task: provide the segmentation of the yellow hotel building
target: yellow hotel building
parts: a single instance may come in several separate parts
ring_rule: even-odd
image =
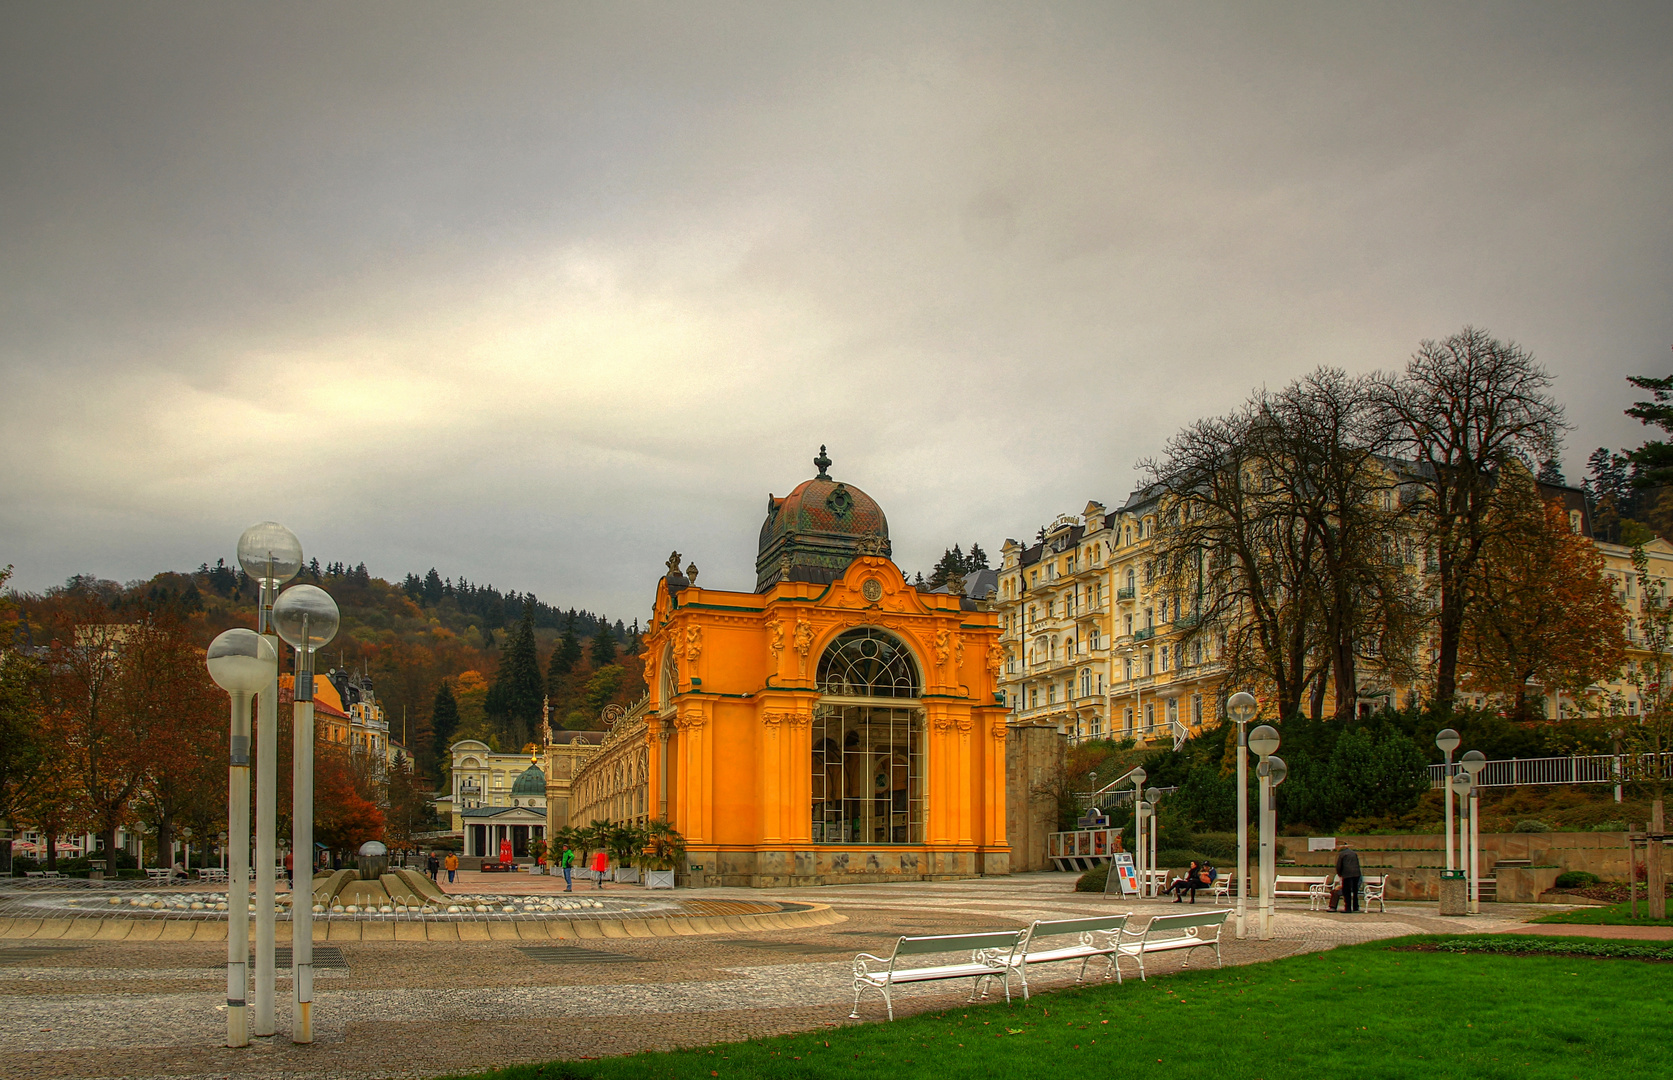
[[[683,884],[763,886],[956,878],[1010,872],[1005,827],[1005,710],[996,693],[1001,660],[997,614],[960,594],[922,591],[906,581],[891,559],[887,522],[880,507],[861,490],[832,477],[822,447],[817,476],[770,503],[759,538],[756,589],[746,592],[704,588],[680,570],[677,552],[656,589],[651,629],[646,636],[648,698],[629,721],[644,720],[642,778],[649,815],[668,819],[689,842]],[[590,783],[586,767],[576,779],[577,790]]]
[[[1080,515],[1060,515],[1032,547],[1008,538],[1001,550],[998,597],[1004,665],[1000,684],[1015,724],[1054,726],[1073,741],[1132,738],[1141,743],[1181,741],[1217,716],[1223,666],[1215,659],[1215,642],[1198,640],[1186,645],[1178,640],[1189,619],[1159,586],[1152,550],[1157,529],[1159,501],[1153,490],[1140,489],[1115,511],[1090,501]]]

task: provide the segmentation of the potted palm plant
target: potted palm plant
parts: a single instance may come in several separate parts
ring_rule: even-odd
[[[645,830],[630,824],[613,826],[606,840],[606,847],[616,864],[614,880],[620,883],[637,883],[639,879],[639,868],[631,864],[646,845],[647,835]]]
[[[652,822],[646,831],[643,861],[647,869],[644,883],[647,888],[675,888],[675,869],[685,856],[685,839],[668,821],[659,819]]]

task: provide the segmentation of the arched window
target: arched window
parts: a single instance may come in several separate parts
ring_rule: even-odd
[[[665,646],[659,669],[659,711],[665,714],[674,710],[677,691],[677,664],[671,642]]]
[[[820,689],[828,698],[816,707],[812,725],[811,824],[813,842],[828,844],[923,844],[926,800],[923,710],[905,703],[920,696],[919,668],[912,654],[901,641],[876,628],[864,627],[842,633],[821,656],[817,676]],[[842,698],[886,699],[871,703],[842,702]]]
[[[818,684],[822,692],[829,695],[904,698],[920,697],[920,681],[917,666],[910,652],[895,638],[882,631],[866,627],[844,632],[827,649],[819,661]]]

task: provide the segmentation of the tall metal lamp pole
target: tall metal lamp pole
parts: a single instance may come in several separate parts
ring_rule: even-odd
[[[207,649],[207,664],[211,677],[231,697],[228,808],[228,834],[231,864],[229,874],[227,954],[227,1046],[240,1047],[248,1045],[247,993],[248,989],[249,910],[248,873],[250,831],[249,802],[250,697],[266,686],[277,666],[277,653],[263,637],[247,629],[233,629],[220,634]]]
[[[1240,939],[1246,938],[1246,896],[1249,884],[1247,850],[1248,817],[1247,794],[1247,724],[1258,713],[1258,702],[1251,693],[1240,692],[1227,699],[1227,713],[1238,726],[1237,780],[1238,800],[1238,848],[1236,864],[1237,905],[1236,910],[1236,936]]]
[[[1453,826],[1452,755],[1462,740],[1454,729],[1446,728],[1438,732],[1435,739],[1435,745],[1442,750],[1445,760],[1445,780],[1444,786],[1445,805],[1446,869],[1450,871],[1456,869],[1454,846]]]
[[[1271,768],[1269,760],[1280,746],[1279,733],[1269,725],[1262,725],[1250,732],[1248,743],[1260,759],[1257,771],[1260,781],[1259,869],[1260,883],[1259,936],[1260,940],[1270,940],[1272,936],[1273,877],[1275,870],[1274,830]]]
[[[276,663],[269,684],[260,690],[257,707],[256,746],[256,858],[255,891],[256,924],[253,1034],[259,1037],[275,1035],[275,1001],[276,828],[278,671]],[[267,520],[247,528],[238,540],[237,557],[245,573],[259,582],[257,632],[264,636],[278,656],[280,640],[272,633],[272,608],[280,587],[300,571],[304,556],[296,535],[282,525]]]
[[[340,620],[336,602],[323,590],[311,585],[297,585],[283,592],[274,607],[274,624],[280,636],[296,650],[293,732],[293,840],[294,879],[292,889],[293,1043],[312,1043],[312,930],[314,727],[313,676],[314,652],[334,638]]]

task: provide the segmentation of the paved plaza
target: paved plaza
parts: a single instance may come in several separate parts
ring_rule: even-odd
[[[851,959],[859,951],[886,951],[896,935],[1011,929],[1035,919],[1132,910],[1139,916],[1183,909],[1168,902],[1118,901],[1072,891],[1074,875],[1042,873],[984,880],[769,890],[708,889],[679,896],[700,901],[830,905],[841,919],[821,925],[673,936],[456,941],[330,940],[343,965],[321,968],[316,977],[316,1044],[299,1048],[287,1041],[289,979],[281,977],[278,1036],[237,1051],[218,1045],[224,1036],[224,943],[201,940],[114,941],[23,938],[0,940],[0,1035],[7,1078],[150,1076],[422,1077],[534,1061],[617,1054],[847,1024],[852,997]],[[1410,933],[1529,931],[1523,920],[1552,909],[1500,904],[1471,919],[1441,918],[1432,904],[1392,904],[1386,913],[1335,914],[1281,905],[1273,942],[1235,941],[1228,926],[1225,961],[1240,964]],[[965,984],[906,987],[896,992],[897,1015],[961,1003],[969,990]],[[553,879],[471,874],[453,892],[543,892],[562,885]],[[1035,988],[1073,984],[1074,964],[1029,975]],[[1166,956],[1149,960],[1151,975],[1178,970],[1180,959]],[[861,1004],[865,1019],[882,1019],[881,1001],[874,994]],[[636,886],[610,886],[605,895],[644,896]],[[1610,928],[1545,928],[1601,933]]]

